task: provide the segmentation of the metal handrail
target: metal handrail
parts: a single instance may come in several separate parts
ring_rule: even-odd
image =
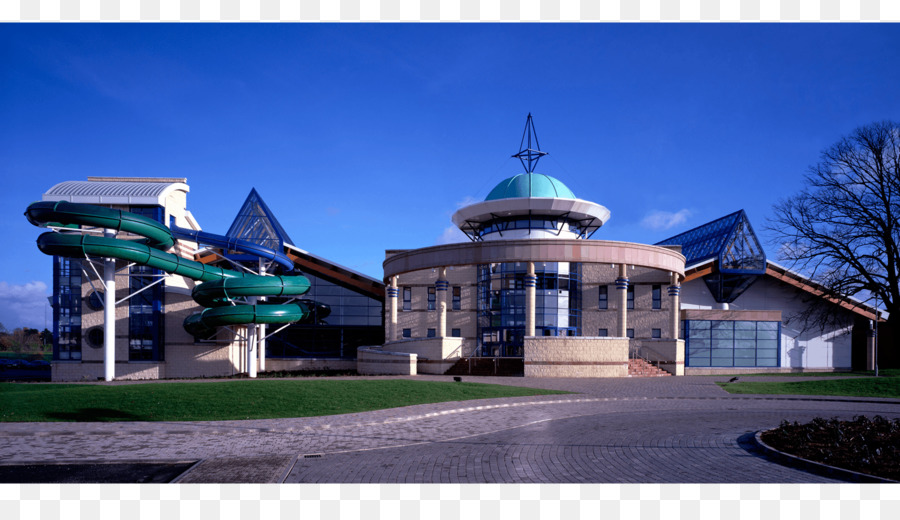
[[[661,370],[659,361],[653,361],[644,355],[641,355],[640,351],[644,347],[633,345],[629,345],[629,359],[640,359],[653,366]]]
[[[524,360],[524,356],[487,356],[475,355],[467,357],[461,359],[465,359],[468,365],[468,372],[471,376],[473,366],[473,362],[478,359],[482,360],[486,360],[488,359],[492,360],[494,376],[499,372],[499,361],[503,359],[520,359]]]

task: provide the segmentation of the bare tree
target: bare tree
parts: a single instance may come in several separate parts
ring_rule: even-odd
[[[779,258],[823,285],[828,297],[855,296],[873,305],[876,301],[889,313],[888,324],[893,331],[900,322],[900,182],[900,123],[883,121],[858,128],[822,153],[819,163],[811,167],[805,178],[807,186],[798,194],[778,202],[767,227],[780,245]],[[827,305],[815,309],[815,320],[820,325],[835,320],[837,306]]]

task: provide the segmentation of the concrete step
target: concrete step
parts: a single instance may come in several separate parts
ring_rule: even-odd
[[[636,358],[638,359],[630,359],[629,362],[628,373],[629,377],[660,377],[671,376],[671,374],[655,366],[648,363],[642,359]]]

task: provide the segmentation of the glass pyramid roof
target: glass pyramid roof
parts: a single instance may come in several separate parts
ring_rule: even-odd
[[[719,271],[723,273],[744,274],[764,274],[766,266],[766,258],[765,253],[751,226],[746,214],[742,209],[738,211],[657,243],[656,245],[682,245],[682,253],[686,258],[686,267],[689,268],[704,261],[715,258],[719,260]]]
[[[280,252],[285,244],[293,245],[293,242],[255,189],[252,189],[227,233],[227,237],[243,239]]]

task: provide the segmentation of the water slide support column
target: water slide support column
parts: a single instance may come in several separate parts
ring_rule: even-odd
[[[257,327],[255,323],[247,323],[247,356],[248,364],[247,371],[250,378],[257,378],[257,353],[256,349],[257,335]],[[250,297],[248,303],[255,306],[257,302],[257,297]]]
[[[265,323],[257,325],[258,333],[259,367],[259,371],[266,371],[266,331],[267,327]],[[260,297],[260,301],[266,301],[267,297]]]
[[[104,284],[105,288],[104,299],[104,381],[113,381],[115,377],[115,317],[116,288],[115,277],[116,263],[114,258],[104,258]],[[104,229],[104,236],[110,238],[114,238],[116,234],[115,230],[109,229]]]
[[[259,368],[261,372],[266,370],[266,324],[260,324],[257,326],[258,334]],[[263,260],[259,259],[259,275],[265,275],[266,271]],[[260,297],[259,301],[264,302],[268,299],[265,297]]]

